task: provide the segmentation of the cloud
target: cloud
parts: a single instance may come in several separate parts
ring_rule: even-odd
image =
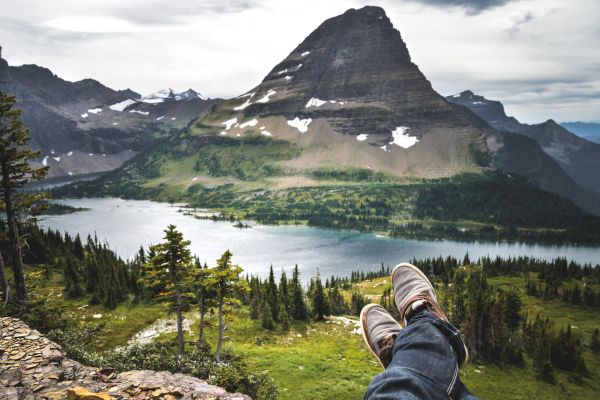
[[[506,5],[508,3],[516,0],[411,0],[411,1],[433,6],[446,7],[459,7],[465,9],[467,15],[476,15],[486,10]]]

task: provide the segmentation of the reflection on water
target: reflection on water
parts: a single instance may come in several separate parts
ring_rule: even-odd
[[[380,264],[392,265],[414,258],[449,256],[462,257],[468,252],[471,258],[526,255],[547,259],[566,257],[579,262],[600,264],[600,247],[567,246],[506,243],[406,240],[389,238],[378,235],[296,226],[271,226],[257,225],[250,229],[234,228],[232,223],[195,219],[178,212],[176,207],[163,203],[106,198],[102,199],[89,199],[65,200],[60,202],[73,206],[88,208],[92,210],[65,215],[43,217],[39,224],[85,237],[89,234],[96,234],[100,240],[105,241],[124,258],[131,258],[138,250],[140,245],[147,246],[161,241],[163,234],[162,230],[169,224],[175,224],[191,242],[192,252],[211,266],[226,248],[233,252],[235,261],[249,273],[265,276],[271,264],[276,271],[283,269],[288,272],[298,263],[304,281],[317,272],[317,267],[323,276],[337,275],[346,277],[352,270],[378,268]]]

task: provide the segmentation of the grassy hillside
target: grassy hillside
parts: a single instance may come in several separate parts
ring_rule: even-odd
[[[293,323],[287,333],[280,330],[268,331],[261,328],[259,321],[251,320],[247,306],[235,310],[227,326],[228,340],[226,346],[255,370],[267,370],[278,385],[281,399],[356,399],[361,398],[371,378],[382,370],[365,348],[360,335],[355,332],[355,317],[332,317],[324,322]],[[526,355],[524,367],[509,366],[505,367],[475,360],[461,372],[461,378],[475,394],[485,399],[528,398],[567,399],[595,399],[600,389],[600,356],[592,354],[588,346],[593,329],[600,327],[600,309],[596,307],[575,306],[557,299],[547,300],[527,295],[525,289],[525,276],[518,275],[489,277],[487,282],[494,287],[517,288],[523,304],[523,314],[531,319],[538,314],[552,319],[557,326],[569,325],[582,342],[589,375],[576,381],[572,373],[555,370],[556,384],[550,384],[538,379],[532,360]],[[112,311],[97,305],[87,305],[87,299],[71,300],[63,298],[60,274],[52,274],[48,280],[41,269],[33,269],[28,272],[28,280],[38,287],[37,296],[43,299],[47,307],[62,309],[67,320],[67,328],[92,332],[89,349],[104,350],[125,344],[138,331],[142,330],[156,319],[168,316],[168,311],[162,304],[137,304],[125,302]],[[355,283],[343,293],[348,297],[352,291],[357,291],[376,303],[390,286],[389,276]],[[189,348],[193,347],[196,334],[196,314],[190,311],[187,315],[193,329],[186,336]],[[214,344],[216,335],[216,317],[210,316],[208,334],[209,342]],[[164,333],[158,340],[174,346],[175,333]],[[444,298],[447,288],[438,287],[439,296]],[[575,282],[565,282],[567,286]]]

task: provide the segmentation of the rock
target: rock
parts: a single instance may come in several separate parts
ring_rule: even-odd
[[[225,389],[211,385],[204,381],[187,375],[150,371],[129,371],[118,374],[113,368],[91,368],[66,358],[59,345],[50,341],[37,331],[32,330],[19,320],[10,318],[0,318],[0,400],[7,400],[185,400],[207,399],[220,400],[249,400],[249,396],[228,393]]]
[[[96,393],[90,391],[83,387],[76,387],[67,390],[67,400],[112,400],[112,397],[107,393],[102,392]]]
[[[61,361],[64,357],[64,356],[57,345],[53,344],[48,345],[42,349],[42,357],[50,362],[57,362]]]

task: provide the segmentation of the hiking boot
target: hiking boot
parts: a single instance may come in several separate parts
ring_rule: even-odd
[[[411,317],[419,311],[426,309],[430,312],[444,321],[449,322],[447,317],[439,305],[435,293],[433,286],[424,273],[415,266],[408,263],[401,263],[395,267],[392,273],[392,284],[394,292],[394,297],[404,327],[406,326]],[[468,350],[461,340],[465,355],[463,359],[458,361],[460,369],[468,363]]]
[[[367,304],[361,311],[360,316],[360,320],[363,339],[371,352],[385,369],[392,361],[392,352],[394,343],[396,338],[400,332],[401,327],[395,319],[381,306],[377,304]]]

